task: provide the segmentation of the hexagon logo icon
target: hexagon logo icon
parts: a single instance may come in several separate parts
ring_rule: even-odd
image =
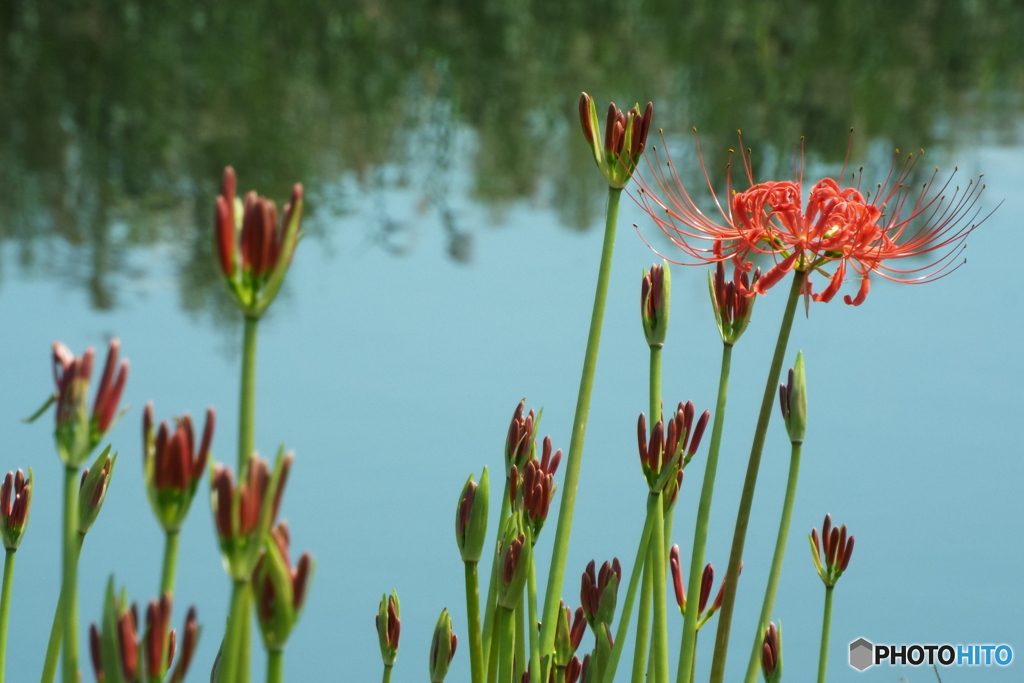
[[[850,643],[849,650],[849,662],[850,666],[859,671],[863,671],[873,665],[873,644],[862,637]]]

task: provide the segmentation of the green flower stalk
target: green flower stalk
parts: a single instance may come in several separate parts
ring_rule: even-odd
[[[176,570],[177,552],[180,529],[189,511],[199,483],[205,474],[215,425],[215,412],[208,407],[201,442],[197,445],[191,417],[187,414],[175,419],[175,426],[172,431],[165,420],[154,435],[153,403],[146,404],[143,419],[143,468],[147,494],[154,513],[165,533],[165,549],[160,589],[161,593],[173,594]]]
[[[528,579],[530,563],[532,562],[532,547],[525,533],[519,529],[517,515],[508,517],[498,550],[500,573],[497,584],[497,604],[496,619],[499,648],[498,653],[497,677],[498,683],[510,683],[513,677],[513,653],[515,649],[515,611],[521,604],[521,598]]]
[[[435,627],[429,655],[429,670],[431,683],[443,683],[456,650],[457,644],[457,636],[452,630],[451,619],[447,609],[443,609]]]
[[[398,655],[399,643],[401,629],[400,614],[400,602],[396,591],[392,590],[391,596],[383,595],[379,605],[379,609],[375,619],[375,626],[378,634],[379,644],[384,668],[383,683],[389,683],[391,676],[391,672]]]
[[[653,105],[649,102],[642,115],[637,106],[624,115],[613,103],[609,108],[603,150],[599,143],[599,127],[593,99],[583,92],[580,101],[580,116],[583,133],[594,154],[595,162],[608,184],[609,190],[604,237],[590,326],[566,463],[566,470],[545,595],[540,640],[542,658],[553,653],[556,615],[564,581],[567,557],[591,397],[598,356],[613,255],[619,203],[622,189],[628,181],[645,146],[653,115]]]
[[[745,683],[756,683],[759,657],[761,646],[760,638],[762,630],[771,618],[784,559],[795,496],[797,488],[802,446],[806,431],[807,417],[807,399],[804,363],[802,353],[798,353],[795,366],[789,371],[788,382],[779,386],[780,409],[791,441],[791,455],[789,473],[777,538],[759,621],[753,644],[753,648],[746,673]]]
[[[773,623],[769,623],[767,627],[761,627],[760,650],[760,657],[761,669],[766,683],[781,683],[783,667],[781,622],[778,627]]]
[[[831,516],[826,514],[820,538],[817,529],[813,529],[809,538],[816,571],[824,584],[826,589],[820,651],[819,656],[818,683],[825,683],[826,677],[832,608],[833,590],[838,580],[846,570],[851,559],[854,546],[854,536],[848,536],[846,524],[839,528],[832,526]]]
[[[15,554],[26,530],[30,514],[33,476],[32,469],[29,468],[27,478],[20,468],[16,474],[11,472],[7,473],[0,488],[0,538],[5,548],[5,557],[2,590],[0,594],[0,683],[5,679],[6,647],[15,562]]]
[[[479,588],[478,573],[477,569],[485,541],[489,503],[489,475],[488,470],[485,466],[478,485],[471,474],[464,486],[456,510],[456,541],[465,567],[465,584],[468,620],[471,673],[471,683],[484,683],[485,665],[480,627]]]

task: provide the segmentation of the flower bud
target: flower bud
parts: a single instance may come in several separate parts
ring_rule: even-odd
[[[573,658],[581,642],[587,624],[582,607],[577,608],[574,617],[571,609],[565,605],[564,601],[561,601],[557,617],[558,621],[556,627],[554,661],[555,666],[568,666]]]
[[[802,443],[805,437],[807,417],[807,399],[804,362],[802,352],[798,352],[795,366],[789,370],[787,383],[780,385],[779,389],[780,405],[783,418],[792,443]]]
[[[515,516],[511,516],[507,520],[498,553],[500,574],[498,582],[497,599],[498,605],[507,609],[511,610],[516,608],[528,577],[530,564],[532,560],[532,544],[527,543],[525,534],[519,531]]]
[[[576,683],[581,680],[581,675],[583,666],[577,656],[573,656],[569,663],[565,669],[565,683]],[[585,683],[585,679],[583,679],[583,683]]]
[[[379,610],[375,621],[383,663],[385,667],[392,667],[397,659],[401,626],[400,619],[400,605],[397,593],[394,589],[390,596],[384,594],[379,604]]]
[[[17,550],[27,526],[30,517],[33,478],[33,470],[29,467],[27,479],[22,470],[18,470],[16,474],[11,472],[7,473],[0,488],[0,533],[5,549],[11,551]]]
[[[782,657],[782,647],[781,624],[778,628],[774,623],[770,623],[767,629],[763,629],[761,660],[761,667],[766,683],[776,683],[781,680],[783,664]]]
[[[653,118],[653,104],[649,102],[641,115],[639,105],[635,105],[628,113],[624,113],[613,103],[609,105],[606,121],[606,127],[602,145],[595,101],[587,94],[582,92],[579,104],[579,115],[584,136],[591,149],[599,169],[611,188],[621,189],[628,183],[645,148],[651,122]]]
[[[611,624],[614,617],[618,586],[621,581],[622,569],[618,559],[614,558],[612,562],[604,562],[598,573],[596,569],[596,564],[593,559],[588,564],[581,578],[581,604],[584,611],[584,616],[596,635],[598,631],[598,624]]]
[[[662,492],[671,481],[676,480],[674,496],[678,494],[678,470],[684,467],[692,458],[699,446],[710,416],[706,410],[697,421],[697,425],[693,424],[695,409],[692,402],[685,403],[680,402],[675,413],[671,416],[666,430],[663,421],[659,421],[652,429],[648,441],[645,416],[641,413],[637,429],[639,451],[642,470],[652,493]]]
[[[723,343],[733,345],[739,340],[749,323],[753,310],[755,295],[753,287],[760,279],[760,269],[754,270],[752,278],[749,274],[752,264],[733,259],[733,278],[727,282],[725,264],[721,261],[717,262],[714,274],[709,273],[709,286],[714,315]],[[716,243],[716,253],[721,253],[721,243]]]
[[[646,341],[651,348],[661,348],[664,343],[668,329],[670,306],[670,269],[667,262],[663,260],[662,265],[654,264],[649,271],[645,271],[642,279],[641,294],[641,318]]]
[[[483,468],[479,485],[473,481],[473,475],[470,476],[465,484],[456,509],[456,539],[463,562],[474,563],[479,562],[486,539],[489,502],[489,475],[487,467]]]
[[[117,458],[117,452],[112,453],[109,444],[100,454],[93,463],[91,468],[87,468],[82,471],[78,501],[78,530],[80,534],[84,535],[88,532],[101,510]]]
[[[435,627],[429,657],[429,669],[431,683],[443,683],[444,679],[447,674],[450,663],[455,654],[457,643],[457,636],[453,633],[450,616],[447,609],[443,609]]]
[[[826,587],[832,588],[847,568],[852,555],[854,544],[854,536],[848,536],[847,528],[844,524],[840,528],[832,527],[831,515],[826,514],[820,538],[817,529],[813,529],[809,537],[813,561],[817,572]]]
[[[194,606],[187,612],[179,658],[170,678],[170,683],[180,683],[184,681],[191,663],[194,657],[201,631],[197,621],[197,614]]]
[[[286,523],[282,522],[272,529],[265,542],[265,547],[258,560],[252,576],[253,595],[256,602],[256,613],[266,649],[271,650],[283,649],[292,630],[297,622],[307,595],[314,565],[311,555],[306,551],[293,569],[289,554],[290,532]]]
[[[217,197],[215,215],[215,243],[218,259],[218,265],[232,295],[245,316],[258,320],[275,298],[282,284],[300,235],[300,226],[303,203],[303,189],[301,184],[294,185],[290,202],[284,207],[283,218],[279,225],[276,203],[249,191],[242,202],[235,196],[237,182],[234,170],[228,166],[224,173],[221,194]]]
[[[524,417],[525,399],[522,399],[514,412],[506,439],[505,454],[506,474],[510,473],[512,466],[516,466],[521,473],[527,461],[533,457],[535,450],[536,427],[539,422],[539,417],[532,408]]]
[[[543,442],[542,459],[531,458],[524,467],[522,479],[522,507],[526,520],[530,523],[532,532],[531,541],[535,544],[548,515],[552,499],[557,487],[554,483],[554,476],[560,463],[562,453],[560,449],[552,454],[552,442],[550,436],[546,436]]]
[[[175,532],[179,530],[190,508],[196,489],[206,469],[215,425],[215,414],[212,408],[207,409],[202,439],[197,448],[191,417],[187,413],[176,420],[173,432],[164,421],[153,436],[153,406],[151,402],[146,405],[143,418],[143,455],[144,475],[148,497],[153,511],[164,530],[168,532]]]

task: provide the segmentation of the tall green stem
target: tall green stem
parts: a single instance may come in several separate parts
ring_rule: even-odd
[[[63,683],[78,683],[77,577],[77,569],[80,545],[78,541],[78,493],[79,483],[78,468],[69,466],[65,468],[64,505],[64,532],[62,586],[63,657],[62,676]]]
[[[393,666],[385,665],[383,674],[382,683],[390,683],[391,679],[392,667]]]
[[[826,586],[824,609],[817,681],[820,683],[825,683],[826,677],[832,608],[834,586]]]
[[[733,345],[724,343],[722,355],[719,386],[710,444],[697,513],[687,591],[687,595],[699,596],[704,563],[710,515],[725,417]],[[691,683],[695,660],[699,600],[689,600],[686,605],[677,678],[677,683]]]
[[[654,643],[655,680],[659,683],[669,683],[668,664],[668,651],[666,577],[666,561],[664,549],[664,518],[662,494],[655,496],[655,518],[650,545],[654,563],[652,574],[653,578],[653,625],[652,636]]]
[[[524,592],[521,591],[515,613],[515,649],[514,672],[514,681],[520,681],[528,666],[528,661],[526,641],[526,630],[525,626],[526,616],[526,609]]]
[[[619,618],[619,625],[616,632],[610,660],[606,669],[604,677],[604,683],[612,683],[617,667],[627,635],[637,589],[640,583],[640,578],[645,566],[645,560],[653,533],[655,519],[654,510],[655,503],[661,504],[656,497],[648,495],[648,499],[645,523],[641,536],[629,581],[626,595]]]
[[[5,558],[2,591],[0,595],[0,683],[4,681],[6,647],[10,608],[11,591],[15,564],[15,550],[7,549]]]
[[[499,646],[498,665],[498,683],[513,683],[513,658],[515,634],[514,611],[499,606],[496,614]]]
[[[479,592],[477,562],[465,562],[465,583],[469,637],[469,650],[471,669],[471,683],[484,683],[484,665],[480,627]]]
[[[270,649],[267,653],[267,672],[266,683],[283,683],[284,679],[283,670],[283,650],[279,649]]]
[[[249,591],[248,582],[242,581],[233,582],[228,624],[224,640],[223,651],[219,673],[219,683],[239,683],[240,652],[242,647],[243,625],[249,618],[247,595]]]
[[[176,530],[166,532],[160,590],[160,594],[171,594],[173,597],[174,590],[179,542],[179,532]]]
[[[41,683],[53,683],[56,677],[63,634],[63,614],[64,590],[62,586],[57,605],[54,615],[47,647],[41,679]],[[77,535],[78,552],[80,553],[84,538],[82,534]]]
[[[495,681],[496,664],[491,663],[496,661],[497,651],[497,639],[493,638],[495,627],[495,615],[499,558],[496,550],[492,555],[492,559],[487,597],[487,601],[484,608],[484,620],[482,630],[482,646],[484,670],[488,672],[488,681]],[[500,540],[507,519],[510,513],[509,479],[506,472],[506,478],[497,532]]]
[[[724,579],[725,587],[723,603],[720,611],[711,674],[711,683],[723,683],[739,571],[765,437],[770,420],[778,383],[799,298],[807,277],[806,271],[795,270],[792,284],[777,341],[764,392],[741,496],[729,561]]]
[[[753,650],[746,674],[745,683],[756,683],[760,665],[760,657],[763,644],[761,627],[768,624],[771,617],[784,558],[794,501],[797,487],[802,444],[796,441],[792,446],[792,451],[787,485],[777,539],[761,612],[754,638]]]
[[[530,680],[542,681],[538,625],[538,611],[536,570],[533,553],[531,552],[527,586],[528,623],[529,639],[529,664]],[[533,543],[532,535],[528,527],[528,542]]]
[[[638,609],[635,639],[634,659],[632,665],[631,683],[644,683],[644,678],[647,661],[647,652],[649,643],[648,632],[651,617],[650,610],[653,598],[653,585],[651,548],[648,542],[648,553],[644,564],[642,584],[640,592],[640,602]],[[653,641],[649,644],[653,649]]]
[[[569,448],[566,461],[562,494],[543,609],[541,640],[542,656],[553,652],[557,611],[562,591],[580,469],[592,391],[597,361],[613,256],[618,209],[622,188],[609,188],[606,223],[601,258],[589,332]]]
[[[259,320],[255,318],[245,317],[244,322],[239,413],[238,460],[237,471],[240,481],[243,477],[246,464],[255,447],[256,356]]]

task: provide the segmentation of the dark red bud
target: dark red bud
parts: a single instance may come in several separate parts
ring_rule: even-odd
[[[586,93],[582,93],[579,102],[579,112],[581,127],[586,140],[592,146],[595,138],[590,115],[590,98]]]
[[[850,536],[845,548],[845,552],[843,553],[842,560],[840,567],[841,571],[846,571],[852,555],[854,544],[854,537]]]
[[[102,658],[100,637],[100,633],[95,623],[90,625],[89,635],[90,647],[90,654],[95,676],[98,683],[104,683],[105,679],[102,663]]]
[[[706,608],[710,594],[714,578],[714,569],[712,564],[708,563],[705,567],[702,575],[698,609],[699,614],[704,612]]]
[[[692,456],[698,449],[707,425],[710,418],[710,412],[706,410],[701,415],[693,431],[690,445],[688,453]]]
[[[685,606],[685,592],[680,564],[680,555],[679,546],[675,544],[671,547],[670,556],[670,569],[677,604],[682,610]]]

